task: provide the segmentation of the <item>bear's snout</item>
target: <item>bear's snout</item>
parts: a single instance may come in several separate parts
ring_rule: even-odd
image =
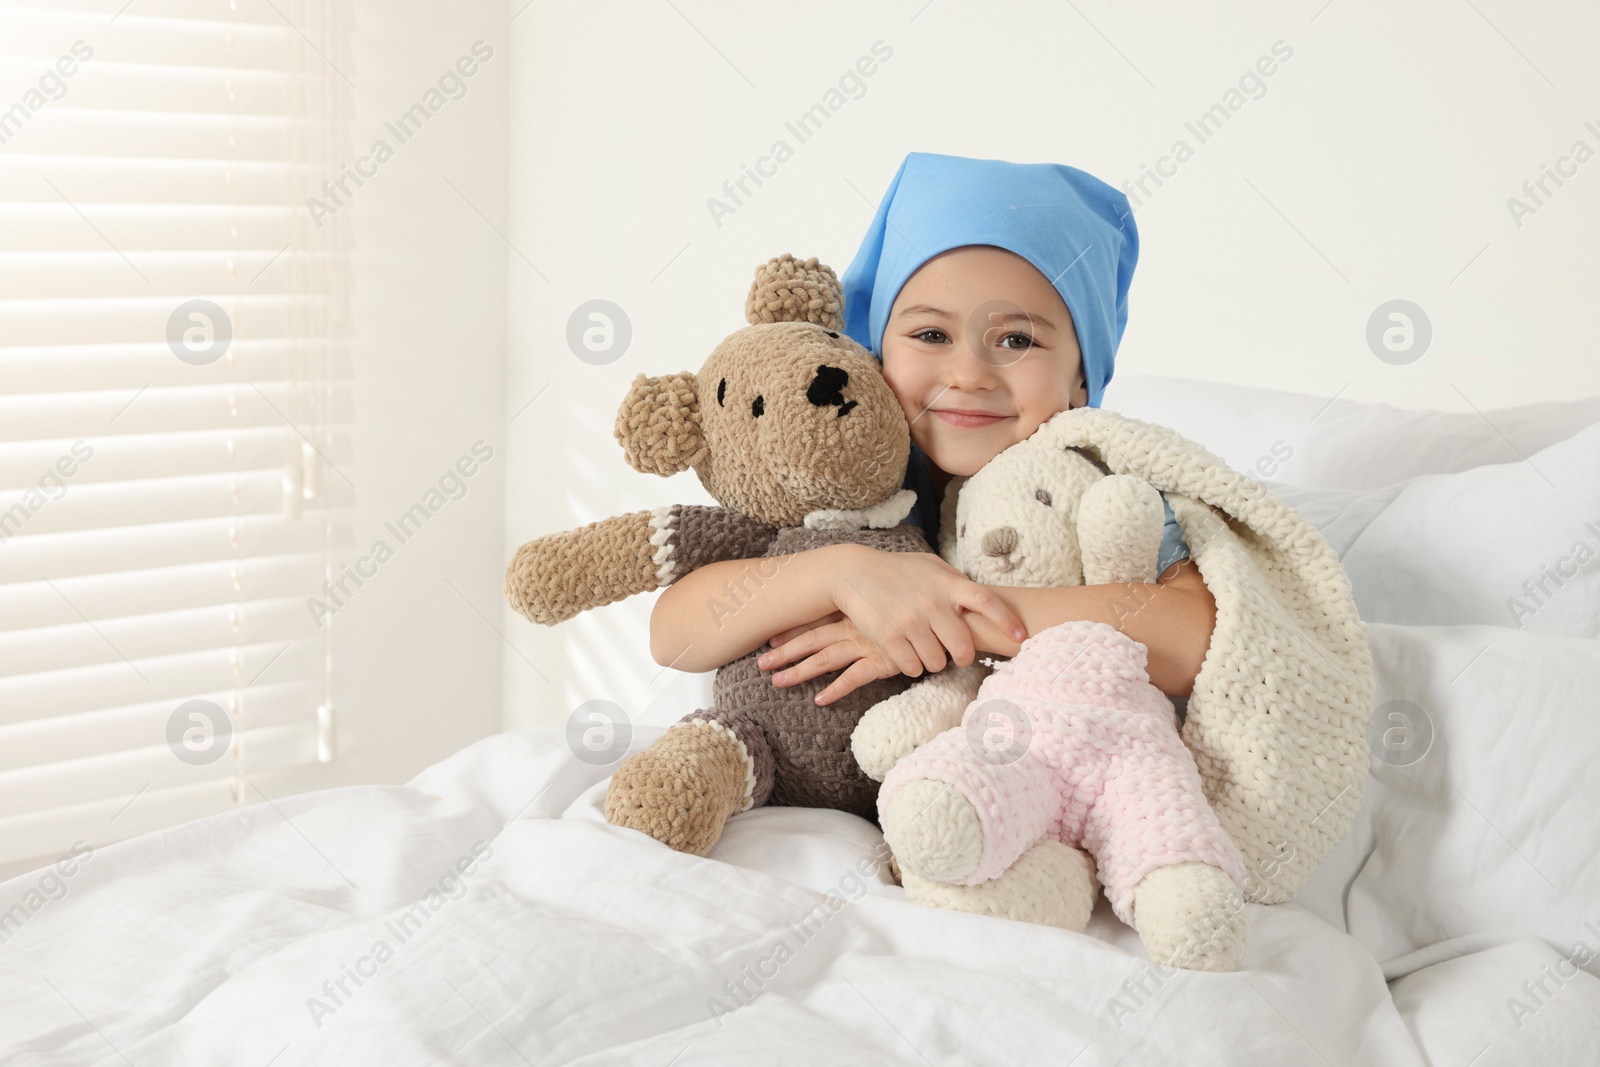
[[[849,373],[841,368],[823,364],[818,366],[816,373],[807,390],[807,399],[811,404],[819,407],[826,406],[835,406],[839,409],[834,417],[842,417],[857,405],[857,400],[846,401],[843,396],[843,390],[849,381]]]

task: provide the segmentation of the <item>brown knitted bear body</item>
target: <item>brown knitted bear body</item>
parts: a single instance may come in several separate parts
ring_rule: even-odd
[[[863,773],[850,749],[853,731],[867,709],[905,689],[912,679],[899,675],[869,683],[823,707],[813,700],[840,672],[832,672],[781,690],[772,684],[771,674],[755,665],[761,648],[719,669],[713,683],[714,710],[694,713],[689,718],[711,716],[726,724],[741,717],[757,727],[770,753],[772,768],[770,783],[759,777],[752,806],[773,805],[835,808],[875,821],[878,784]],[[842,543],[865,544],[884,551],[930,551],[919,530],[903,525],[887,530],[811,530],[795,527],[780,531],[766,555],[775,556]]]

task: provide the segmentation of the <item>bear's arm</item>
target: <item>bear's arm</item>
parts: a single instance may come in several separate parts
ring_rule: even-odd
[[[552,625],[596,607],[660,588],[709,563],[725,559],[741,559],[764,555],[775,536],[775,530],[739,513],[716,506],[674,505],[604,519],[583,527],[535,539],[522,545],[507,568],[503,592],[513,608],[536,623]]]
[[[741,513],[720,506],[674,505],[650,513],[652,517],[651,543],[655,548],[653,559],[658,568],[659,585],[664,586],[710,563],[759,557],[767,555],[779,531]]]

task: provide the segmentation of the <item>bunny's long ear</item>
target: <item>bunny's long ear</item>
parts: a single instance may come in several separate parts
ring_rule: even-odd
[[[957,551],[958,537],[957,521],[959,492],[968,477],[962,476],[952,476],[946,486],[940,509],[938,554],[953,567],[961,568]]]
[[[785,253],[756,268],[755,275],[746,303],[746,319],[751,324],[782,322],[811,322],[833,331],[843,331],[843,295],[840,283],[833,270],[813,257],[802,261],[792,255]]]
[[[689,469],[705,459],[708,451],[702,431],[696,377],[693,373],[684,372],[660,377],[637,375],[618,412],[613,434],[623,447],[628,464],[641,472],[669,476]]]

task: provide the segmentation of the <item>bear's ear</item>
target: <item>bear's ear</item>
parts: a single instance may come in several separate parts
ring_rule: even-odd
[[[695,374],[683,372],[660,377],[637,375],[618,413],[613,433],[624,449],[627,462],[641,472],[669,476],[689,469],[705,458],[708,451],[703,435]]]
[[[746,319],[751,324],[782,322],[810,322],[832,331],[841,331],[844,325],[842,287],[833,270],[813,257],[803,261],[785,253],[756,268],[755,277],[746,301]]]

